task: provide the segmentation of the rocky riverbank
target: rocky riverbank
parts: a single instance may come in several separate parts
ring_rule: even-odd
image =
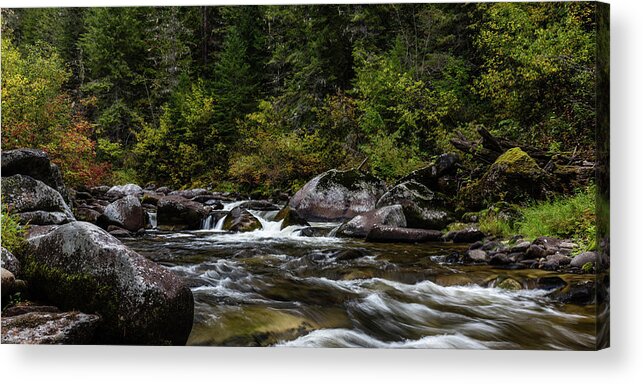
[[[171,231],[218,230],[230,233],[263,230],[268,226],[283,230],[290,227],[299,236],[320,236],[319,229],[309,223],[323,221],[337,223],[327,236],[355,239],[369,243],[411,243],[420,249],[426,244],[462,244],[447,254],[432,256],[432,261],[442,265],[485,266],[499,270],[523,270],[536,269],[561,274],[587,275],[564,283],[551,276],[531,288],[549,287],[553,300],[582,305],[595,304],[598,296],[605,297],[608,280],[596,281],[595,274],[609,267],[609,258],[594,251],[585,251],[571,240],[544,237],[528,240],[519,235],[502,239],[485,233],[477,226],[477,209],[489,202],[508,197],[497,186],[511,192],[511,199],[544,197],[551,190],[556,176],[543,168],[520,148],[511,148],[498,156],[478,180],[458,189],[457,171],[461,166],[460,156],[451,153],[440,156],[433,164],[407,175],[391,186],[358,170],[330,170],[313,178],[290,198],[286,196],[265,200],[251,200],[237,193],[224,193],[205,189],[173,190],[167,187],[128,185],[106,186],[68,190],[61,181],[60,173],[43,152],[29,149],[2,152],[2,200],[22,224],[27,224],[27,243],[14,255],[2,249],[2,341],[8,343],[185,344],[192,328],[194,301],[187,284],[169,270],[131,250],[116,238],[136,239],[151,230]],[[525,283],[508,278],[493,285],[508,290],[526,288]],[[10,305],[17,292],[24,300]],[[362,257],[349,252],[343,260]],[[567,183],[580,181],[566,173]]]

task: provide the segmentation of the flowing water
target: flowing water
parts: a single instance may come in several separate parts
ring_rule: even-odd
[[[131,248],[171,269],[189,282],[195,298],[195,319],[188,345],[344,347],[407,348],[544,349],[593,349],[595,337],[595,307],[557,304],[547,298],[547,291],[535,289],[509,291],[491,287],[500,279],[509,276],[531,288],[537,278],[552,273],[536,270],[511,271],[480,267],[441,264],[445,257],[464,249],[444,244],[374,244],[326,236],[335,224],[313,223],[316,237],[299,237],[300,227],[290,227],[280,230],[280,223],[269,221],[270,213],[254,212],[265,228],[249,233],[228,233],[221,230],[222,220],[204,223],[205,230],[181,232],[149,231],[143,238],[124,240]]]

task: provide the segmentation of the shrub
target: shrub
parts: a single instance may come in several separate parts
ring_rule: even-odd
[[[24,236],[24,232],[25,228],[19,224],[17,219],[14,215],[10,213],[8,208],[5,204],[1,204],[1,211],[0,215],[1,227],[0,237],[2,246],[12,253],[19,253],[26,243]]]

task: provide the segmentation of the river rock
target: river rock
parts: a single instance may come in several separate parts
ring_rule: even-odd
[[[142,197],[141,200],[141,204],[150,204],[155,206],[158,204],[158,200],[164,196],[166,195],[162,194],[161,194],[153,192],[145,192]]]
[[[157,207],[157,220],[158,228],[164,230],[173,230],[200,229],[202,221],[206,217],[206,212],[202,205],[198,203],[176,195],[171,196],[165,196],[159,199]]]
[[[64,224],[70,221],[69,217],[66,213],[58,212],[37,211],[28,212],[18,213],[17,215],[19,218],[19,222],[23,223],[27,223],[30,225],[57,225]]]
[[[248,232],[263,228],[262,227],[261,222],[247,210],[236,207],[227,215],[224,221],[223,225],[223,229],[225,230],[237,232]]]
[[[470,263],[486,263],[488,259],[488,255],[487,254],[484,250],[480,249],[474,249],[472,250],[468,250],[465,254],[464,261]]]
[[[70,209],[59,192],[44,183],[29,176],[19,175],[14,175],[9,177],[2,177],[2,189],[3,203],[7,204],[13,213],[22,213],[39,211],[50,212],[58,212],[63,214],[64,218],[62,221],[69,222],[75,220],[74,216]],[[51,222],[40,222],[39,225],[52,224],[60,224],[62,216],[58,215],[47,216],[38,214],[31,214],[25,219],[33,219],[37,217],[40,221],[44,221],[51,220]]]
[[[2,334],[1,339],[3,344],[87,344],[91,343],[94,337],[96,329],[100,322],[100,317],[96,315],[74,312],[57,313],[45,312],[32,312],[14,316],[8,317],[2,316]]]
[[[471,183],[466,187],[460,190],[460,200],[471,210],[477,210],[501,201],[512,202],[523,202],[531,199],[540,200],[547,197],[552,184],[551,176],[539,166],[534,159],[521,149],[517,147],[508,150],[500,156],[496,160],[479,180]]]
[[[510,247],[510,252],[513,253],[523,253],[527,251],[531,245],[532,244],[528,241],[522,241]]]
[[[356,170],[342,171],[332,169],[317,176],[311,180],[295,194],[289,202],[289,206],[295,209],[305,220],[333,221],[350,219],[359,214],[367,212],[375,208],[378,200],[385,191],[385,183],[381,180],[367,174],[363,174]]]
[[[114,200],[119,199],[125,196],[130,195],[143,195],[143,189],[139,186],[135,184],[130,183],[130,184],[121,185],[117,185],[112,187],[107,191],[106,195],[109,199]]]
[[[191,199],[197,196],[202,195],[206,195],[209,193],[206,189],[200,188],[195,188],[197,189],[183,190],[174,191],[167,193],[170,195],[176,195],[181,196],[188,199]]]
[[[472,227],[461,229],[462,230],[451,231],[445,235],[445,241],[452,241],[455,243],[475,243],[482,240],[486,236],[479,229]]]
[[[538,259],[543,258],[547,256],[547,251],[543,248],[537,245],[531,244],[525,253],[524,259]]]
[[[97,330],[97,342],[109,344],[184,345],[192,327],[194,303],[190,289],[173,273],[134,252],[99,227],[85,222],[74,222],[59,227],[45,235],[30,239],[31,249],[25,267],[30,285],[30,290],[34,295],[63,309],[76,309],[84,312],[99,314],[103,320]]]
[[[570,265],[571,258],[567,256],[557,253],[552,255],[548,255],[543,263],[541,263],[540,268],[546,270],[557,270],[566,265]]]
[[[8,270],[4,268],[0,268],[0,291],[2,295],[3,303],[5,298],[12,294],[16,292],[16,280],[14,274]]]
[[[129,231],[135,232],[144,227],[145,225],[145,214],[138,198],[132,195],[127,195],[124,197],[115,201],[106,207],[103,214],[105,219],[99,218],[99,222],[105,221],[106,223],[116,225]]]
[[[580,254],[576,256],[571,260],[570,265],[571,267],[580,268],[585,264],[590,262],[596,264],[597,256],[597,252],[593,252],[589,251],[591,252],[585,252]]]
[[[493,254],[489,259],[489,265],[493,265],[500,266],[508,265],[514,262],[507,254],[503,253],[499,253]]]
[[[377,208],[398,204],[402,206],[408,227],[412,228],[433,229],[439,230],[445,228],[452,220],[451,215],[443,207],[441,200],[429,189],[425,186],[415,181],[408,181],[397,185],[385,193],[378,201],[376,205]]]
[[[310,226],[310,224],[294,209],[289,206],[285,206],[285,207],[281,209],[273,219],[273,221],[279,221],[283,220],[281,226],[281,230],[289,226],[297,225],[298,226]]]
[[[430,230],[383,226],[376,225],[368,233],[366,237],[366,242],[395,243],[420,243],[432,241],[441,241],[442,237],[442,232],[435,230]]]
[[[0,266],[10,272],[15,276],[20,276],[21,266],[20,261],[10,252],[5,248],[1,246],[1,261]]]
[[[506,278],[505,278],[497,284],[497,287],[501,289],[514,291],[519,290],[521,290],[523,287],[521,283],[513,278],[508,277]]]
[[[6,151],[2,151],[1,158],[1,172],[3,177],[11,176],[19,174],[31,177],[44,183],[59,192],[67,204],[70,204],[70,199],[69,192],[66,188],[63,182],[62,175],[58,167],[50,161],[47,154],[43,151],[35,149],[26,149],[18,149]]]
[[[80,221],[84,221],[96,224],[101,214],[102,213],[97,210],[90,208],[79,207],[75,209],[75,215],[76,219]]]
[[[383,207],[358,215],[346,223],[341,225],[335,234],[340,237],[349,237],[364,238],[376,225],[390,227],[406,227],[406,219],[401,205],[392,205]]]

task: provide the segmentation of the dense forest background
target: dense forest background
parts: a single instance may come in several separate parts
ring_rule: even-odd
[[[188,7],[2,9],[2,148],[33,147],[44,148],[61,167],[70,186],[131,182],[184,187],[208,186],[212,188],[270,193],[279,190],[291,193],[316,174],[331,168],[354,168],[368,156],[370,171],[389,182],[431,161],[436,155],[453,150],[448,140],[458,132],[471,136],[480,125],[493,133],[554,152],[590,153],[594,142],[596,65],[595,4],[590,2],[557,3],[414,4]]]

